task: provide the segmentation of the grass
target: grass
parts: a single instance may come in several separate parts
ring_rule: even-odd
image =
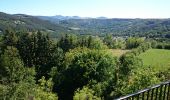
[[[154,67],[159,70],[161,71],[162,70],[167,70],[167,68],[170,68],[170,50],[158,49],[151,49],[147,51],[146,52],[139,55],[139,59],[140,57],[143,61],[144,66],[150,66]]]
[[[121,55],[131,50],[127,50],[115,49],[110,49],[110,50],[114,56],[120,57]]]

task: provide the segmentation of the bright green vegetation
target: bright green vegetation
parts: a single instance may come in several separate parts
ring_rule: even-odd
[[[170,68],[170,50],[158,49],[151,49],[139,55],[139,57],[143,60],[143,64],[146,66],[150,66],[150,65],[155,67],[156,69],[161,70],[167,70],[167,68]]]

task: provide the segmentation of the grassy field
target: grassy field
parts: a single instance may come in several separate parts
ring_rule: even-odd
[[[127,50],[115,49],[110,49],[110,50],[114,56],[120,57],[121,55],[131,50]]]
[[[167,70],[165,69],[170,68],[170,50],[158,49],[151,49],[147,51],[146,52],[139,55],[139,57],[143,60],[143,64],[147,66],[151,65],[152,66],[159,70]]]

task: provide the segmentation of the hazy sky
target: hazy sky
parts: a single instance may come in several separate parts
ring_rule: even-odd
[[[111,18],[170,18],[170,0],[0,0],[0,12],[4,12],[12,14],[20,13],[32,15],[41,15],[52,16],[56,15],[75,16],[90,17],[94,17],[105,16]]]

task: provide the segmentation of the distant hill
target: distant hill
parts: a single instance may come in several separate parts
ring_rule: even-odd
[[[63,34],[64,33],[72,33],[85,35],[84,34],[98,35],[102,36],[108,33],[113,35],[116,36],[134,36],[155,37],[169,37],[170,39],[170,19],[125,19],[115,18],[111,19],[104,17],[91,18],[87,17],[71,16],[64,16],[60,15],[52,16],[33,16],[21,14],[15,14],[13,15],[0,12],[0,32],[10,27],[11,28],[18,31],[18,30],[22,30],[33,31],[40,30],[52,32],[53,32],[54,37],[57,33]]]
[[[52,22],[55,23],[59,23],[60,21],[74,19],[86,19],[91,17],[86,17],[72,16],[67,16],[58,15],[54,16],[35,16],[43,20],[47,20]]]
[[[0,31],[3,31],[9,28],[10,28],[17,31],[35,31],[40,30],[44,31],[57,32],[68,32],[69,29],[67,27],[63,27],[63,26],[52,23],[49,21],[40,19],[34,16],[27,15],[21,14],[17,14],[11,15],[13,14],[8,14],[1,12],[0,13]]]
[[[59,24],[65,26],[65,27],[69,27],[80,28],[78,29],[83,30],[84,33],[94,33],[103,34],[110,33],[114,35],[133,35],[144,36],[151,35],[149,36],[156,35],[163,35],[170,34],[170,19],[71,19],[69,20],[64,20],[59,22]]]
[[[168,34],[169,36],[170,32],[170,19],[126,19],[116,18],[110,19],[105,17],[89,18],[90,17],[84,18],[80,17],[76,16],[76,17],[63,16],[59,15],[60,16],[54,16],[48,17],[46,18],[45,16],[41,17],[38,17],[42,19],[51,21],[52,23],[56,23],[63,26],[64,27],[68,27],[71,29],[79,30],[80,34],[96,34],[100,35],[108,33],[110,33],[114,35],[119,36],[125,35],[125,36],[129,35],[134,36],[132,35],[143,36],[164,36]]]

